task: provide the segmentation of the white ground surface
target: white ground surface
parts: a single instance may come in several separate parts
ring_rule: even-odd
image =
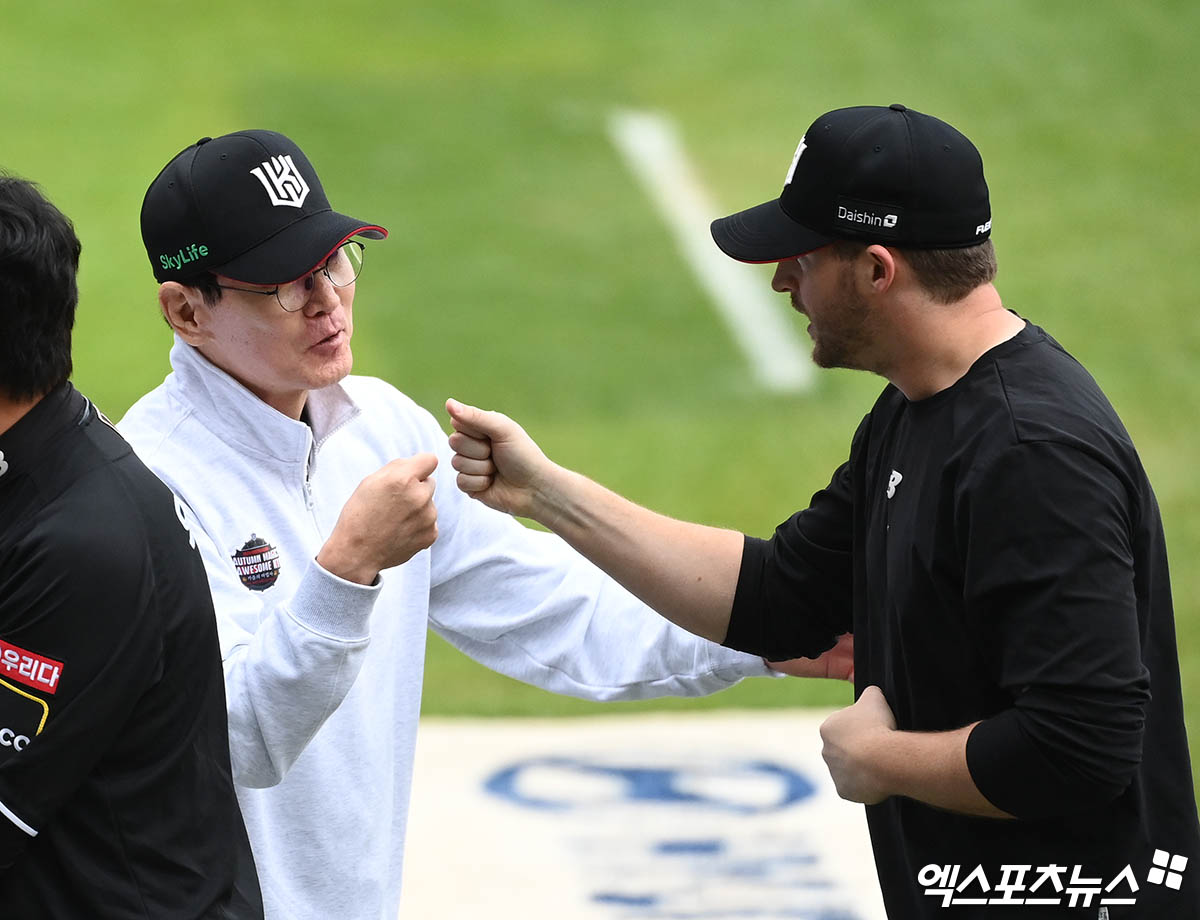
[[[401,915],[406,920],[500,920],[534,918],[584,920],[884,920],[862,809],[837,798],[821,760],[817,728],[825,712],[801,711],[638,715],[546,720],[423,720],[419,736]]]

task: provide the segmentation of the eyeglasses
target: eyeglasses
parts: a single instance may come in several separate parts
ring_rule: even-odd
[[[222,289],[262,295],[274,295],[282,309],[290,313],[302,310],[310,301],[316,285],[316,275],[321,272],[336,287],[346,287],[353,283],[361,273],[364,259],[364,246],[356,240],[350,240],[341,245],[323,264],[301,278],[270,290],[261,290],[223,285],[217,285]]]

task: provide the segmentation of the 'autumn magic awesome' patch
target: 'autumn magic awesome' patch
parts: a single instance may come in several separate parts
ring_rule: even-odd
[[[241,582],[251,591],[263,591],[274,585],[278,579],[280,571],[279,551],[263,539],[252,533],[250,539],[231,556]]]

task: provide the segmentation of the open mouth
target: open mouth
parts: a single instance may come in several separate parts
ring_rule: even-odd
[[[328,336],[314,343],[310,348],[316,348],[336,344],[344,334],[344,330],[339,329]]]

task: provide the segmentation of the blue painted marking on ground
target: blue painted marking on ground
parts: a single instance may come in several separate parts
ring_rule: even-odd
[[[606,892],[592,894],[592,900],[597,903],[634,907],[654,907],[660,899],[653,895],[630,895]]]
[[[694,855],[698,854],[715,855],[722,853],[725,847],[724,841],[718,840],[678,840],[674,841],[663,841],[657,844],[654,849],[657,853],[670,855],[681,854]]]
[[[665,824],[657,837],[630,833],[625,857],[583,857],[592,862],[591,904],[604,908],[611,920],[862,920],[855,910],[835,904],[837,883],[824,872],[811,840],[802,837],[758,836],[751,829],[756,819],[773,815],[815,794],[817,785],[798,769],[768,760],[643,765],[636,762],[617,763],[603,754],[592,757],[553,756],[528,758],[502,766],[484,780],[485,792],[521,808],[566,815],[593,812],[597,814],[659,815],[658,822],[676,813],[666,809],[682,807],[690,816],[685,820],[706,822],[719,815],[748,819],[742,830],[716,831],[698,829],[692,837],[681,827],[675,837]],[[719,907],[704,896],[711,889],[721,902]],[[730,903],[728,891],[744,891]],[[826,902],[796,904],[795,900]]]
[[[748,815],[781,810],[815,794],[814,784],[802,774],[786,766],[764,761],[752,761],[734,765],[733,769],[751,779],[767,776],[779,780],[780,792],[775,803],[753,804],[694,793],[681,788],[691,772],[687,767],[671,768],[609,765],[593,763],[574,758],[544,757],[522,761],[497,771],[485,780],[484,787],[488,793],[527,808],[549,811],[565,811],[582,805],[569,799],[544,797],[519,788],[522,774],[535,769],[551,769],[567,774],[612,778],[621,789],[617,800],[634,802],[678,803]]]
[[[652,905],[645,912],[638,910],[619,914],[625,920],[861,920],[861,914],[839,908],[807,907],[794,908],[788,907],[751,908],[685,909],[662,909]],[[635,908],[639,905],[626,905]]]

